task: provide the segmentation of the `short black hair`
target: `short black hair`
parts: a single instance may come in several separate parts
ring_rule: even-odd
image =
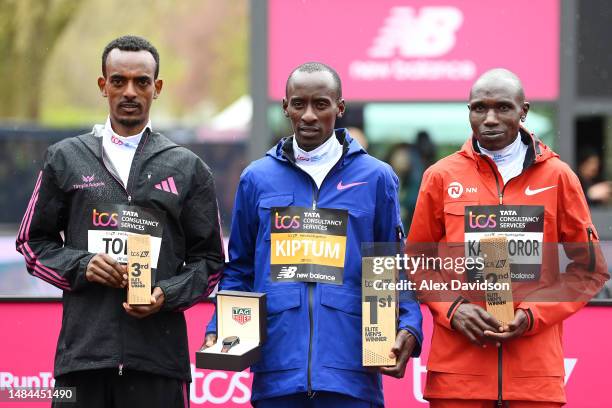
[[[488,85],[491,83],[498,83],[501,81],[511,82],[515,92],[521,102],[521,104],[525,102],[525,96],[523,86],[519,77],[513,72],[504,68],[493,68],[482,74],[474,83],[470,91],[470,100],[472,97],[472,90],[483,83]]]
[[[154,78],[157,79],[159,72],[159,66],[160,64],[158,50],[148,41],[141,37],[130,35],[122,36],[111,41],[105,48],[102,55],[102,72],[104,77],[106,77],[106,60],[109,53],[116,48],[123,51],[147,51],[151,53],[156,63],[155,73]]]
[[[289,82],[291,78],[295,72],[305,72],[309,73],[318,72],[327,72],[331,74],[336,86],[337,94],[337,98],[340,99],[342,98],[342,87],[341,80],[338,74],[334,69],[327,65],[319,62],[308,62],[298,66],[292,71],[287,80],[286,85],[286,97],[288,94],[288,88]]]

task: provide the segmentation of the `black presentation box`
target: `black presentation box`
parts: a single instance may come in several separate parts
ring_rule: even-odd
[[[218,337],[215,345],[207,349],[202,349],[196,352],[196,368],[232,371],[242,371],[257,362],[261,357],[261,346],[266,339],[267,331],[266,324],[267,320],[266,297],[265,293],[233,291],[219,291],[216,296],[217,331]],[[223,340],[231,336],[238,336],[241,341],[227,352],[221,352]]]

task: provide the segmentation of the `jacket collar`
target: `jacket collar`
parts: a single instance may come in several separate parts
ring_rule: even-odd
[[[553,157],[558,157],[558,155],[552,151],[531,132],[524,127],[520,125],[519,132],[522,142],[528,146],[523,167],[525,169],[536,163],[542,162]],[[459,152],[462,155],[472,159],[478,162],[484,159],[473,134],[464,144]]]
[[[137,149],[137,152],[144,152],[146,155],[151,156],[166,150],[178,147],[178,145],[171,141],[160,133],[151,131],[148,127],[143,134]],[[95,126],[92,132],[76,137],[99,158],[103,158],[102,141],[102,130]]]
[[[343,146],[342,165],[346,164],[347,161],[352,159],[356,155],[363,154],[367,154],[364,148],[354,139],[350,135],[346,128],[334,129],[335,136]],[[295,163],[295,157],[293,149],[293,136],[288,136],[280,140],[277,145],[270,149],[265,156],[269,156],[281,161]]]

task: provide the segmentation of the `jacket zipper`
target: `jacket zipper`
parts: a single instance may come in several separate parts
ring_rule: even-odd
[[[497,407],[502,408],[504,404],[502,386],[503,388],[503,345],[500,344],[498,351],[498,398],[496,403]],[[518,177],[523,174],[526,168],[523,169],[520,174],[510,179],[500,188],[500,183],[498,178],[497,173],[491,162],[488,158],[481,154],[483,158],[487,163],[491,169],[493,173],[495,179],[498,195],[499,201],[499,205],[503,205],[503,198],[505,190],[510,181]],[[590,228],[586,229],[589,233],[589,244],[592,245],[590,234],[592,232]],[[530,163],[527,167],[528,168],[534,163]]]
[[[307,379],[307,394],[309,398],[313,397],[314,393],[312,389],[312,345],[314,325],[313,310],[313,292],[315,283],[311,282],[308,282],[308,303],[309,325],[309,341],[308,356]],[[305,171],[295,164],[295,162],[288,157],[285,156],[285,151],[283,155],[291,165],[303,173],[310,179],[313,193],[312,206],[312,210],[316,210],[320,190],[317,186],[313,177]],[[338,161],[329,171],[321,183],[321,187],[329,175],[333,173],[338,166],[344,159],[346,152],[343,151],[343,153]]]
[[[503,385],[502,376],[502,361],[503,347],[500,343],[500,345],[498,349],[498,393],[497,406],[498,408],[502,408],[503,406],[503,402],[502,383]]]
[[[110,170],[106,164],[106,163],[103,157],[102,162],[104,167],[107,171],[116,181],[119,184],[126,194],[128,202],[128,204],[131,203],[131,196],[121,180]]]
[[[308,285],[308,299],[309,327],[309,342],[308,357],[307,380],[307,391],[308,397],[313,397],[312,384],[312,353],[313,331],[314,322],[313,319],[313,293],[314,283],[310,282],[306,285]]]
[[[127,197],[128,205],[132,205],[132,196],[128,190],[127,186],[124,186],[123,182],[109,169],[104,158],[104,151],[103,146],[101,141],[101,147],[102,163],[107,172],[113,177],[125,192]],[[142,151],[144,147],[148,140],[149,132],[145,131],[143,135],[145,139],[136,151],[132,160],[130,171],[128,178],[128,185],[130,185],[134,175],[135,166],[137,162],[137,158]],[[120,355],[118,367],[118,375],[121,376],[123,375],[124,362],[124,343],[125,342],[121,341],[120,346]],[[123,330],[122,319],[119,319],[119,326],[120,336],[123,340]]]
[[[308,281],[307,285],[308,291],[308,304],[309,326],[309,341],[308,354],[307,377],[307,394],[310,399],[315,395],[312,390],[312,348],[314,324],[313,311],[313,297],[314,283]],[[305,174],[309,178],[311,183],[313,196],[312,203],[312,210],[316,210],[319,192],[315,181],[311,176],[292,161],[288,160],[295,168]]]
[[[107,171],[117,182],[125,192],[127,197],[128,205],[132,205],[132,196],[129,191],[127,187],[123,183],[108,167],[104,158],[104,152],[103,147],[101,142],[102,163],[104,167]],[[130,170],[128,177],[128,185],[130,184],[130,180],[132,180],[134,173],[136,161],[137,158],[144,148],[144,147],[148,140],[149,132],[147,131],[142,135],[146,139],[138,146],[133,158]]]
[[[589,263],[588,270],[592,273],[595,269],[595,264],[596,258],[595,260],[594,244],[592,238],[593,234],[594,236],[593,230],[591,227],[587,227],[588,244],[589,248]]]
[[[123,331],[122,319],[119,317],[119,332],[121,340],[120,345],[120,352],[118,368],[118,375],[121,376],[123,375],[123,369],[124,365],[123,362],[124,354]],[[102,149],[102,163],[107,172],[110,174],[126,193],[129,206],[131,203],[131,196],[121,180],[119,180],[116,176],[108,167],[104,158],[104,152]]]
[[[502,205],[503,201],[503,191],[500,187],[500,184],[498,179],[497,174],[493,165],[484,155],[481,155],[487,164],[488,164],[492,171],[494,176],[498,195],[499,201],[499,205]]]
[[[132,190],[127,188],[133,186],[134,179],[136,167],[139,166],[139,160],[143,150],[148,140],[150,134],[150,130],[146,130],[142,136],[144,139],[141,143],[137,148],[133,158],[129,173],[127,186],[125,188],[127,195],[128,205],[132,205],[132,195],[128,192]]]
[[[530,167],[536,162],[535,155],[533,161],[528,164],[518,175],[509,179],[500,189],[500,185],[496,170],[493,166],[491,159],[482,153],[478,153],[485,161],[491,169],[495,178],[499,201],[499,205],[503,205],[503,197],[505,189],[511,180],[517,178],[521,175]],[[536,152],[534,144],[534,153]]]
[[[117,176],[113,171],[111,171],[107,165],[105,158],[105,154],[102,146],[101,145],[102,153],[102,162],[103,166],[106,170],[117,183],[124,191],[127,197],[128,204],[131,204],[131,200],[132,198],[127,188],[123,183]],[[131,175],[131,170],[130,172],[130,177]]]
[[[496,404],[498,408],[503,408],[503,393],[502,389],[503,385],[503,345],[500,344],[498,351],[498,396]],[[495,179],[498,195],[499,201],[499,205],[503,205],[503,197],[505,189],[510,181],[518,177],[518,175],[510,179],[500,188],[500,183],[495,169],[489,159],[485,157],[485,160],[491,169],[493,173]]]
[[[314,326],[313,313],[313,299],[314,283],[310,282],[307,284],[308,292],[308,304],[309,326],[309,343],[308,356],[307,379],[307,391],[308,397],[313,397],[312,384],[312,347]],[[309,174],[309,176],[311,179],[313,193],[312,210],[316,210],[317,203],[318,199],[318,189],[314,180]]]

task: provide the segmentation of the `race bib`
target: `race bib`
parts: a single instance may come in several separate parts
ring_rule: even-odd
[[[157,266],[162,239],[164,215],[162,212],[132,205],[104,204],[96,204],[90,210],[91,217],[88,221],[88,251],[92,253],[105,253],[119,262],[124,264],[128,262],[127,239],[129,234],[150,235],[151,253],[151,269],[155,270]]]
[[[294,281],[342,284],[346,249],[346,237],[348,217],[348,211],[335,209],[315,209],[304,207],[273,207],[271,211],[271,263],[270,272],[273,282]]]
[[[484,237],[497,236],[505,236],[508,241],[508,251],[511,277],[512,281],[539,281],[542,260],[544,221],[544,206],[512,205],[498,205],[496,206],[465,206],[465,253],[467,258],[474,258],[482,255],[480,247],[480,239]],[[469,272],[470,280],[482,280],[482,271],[474,270]]]

